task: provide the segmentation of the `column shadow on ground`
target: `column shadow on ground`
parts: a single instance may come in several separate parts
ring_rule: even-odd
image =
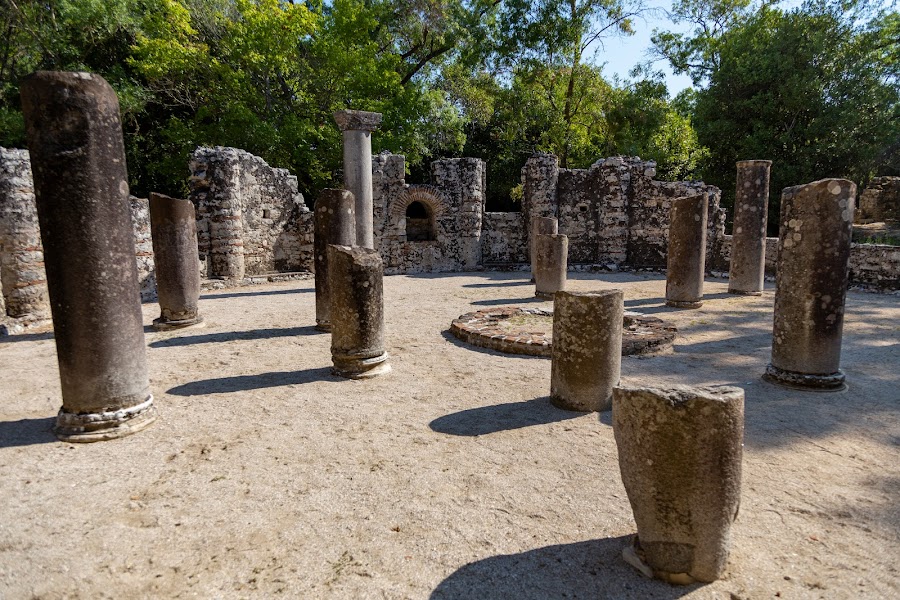
[[[51,331],[35,333],[25,333],[6,335],[0,336],[0,343],[8,343],[32,341],[37,341],[53,339],[55,334]]]
[[[508,281],[493,283],[483,283],[463,284],[462,287],[467,288],[485,288],[502,287],[525,286],[532,286],[535,284],[527,279],[516,281]]]
[[[452,435],[472,437],[521,428],[558,422],[582,416],[586,413],[566,411],[553,406],[547,396],[526,401],[500,404],[469,409],[443,416],[430,422],[429,426],[434,432]]]
[[[0,448],[17,447],[56,442],[58,441],[52,431],[55,421],[55,417],[24,419],[16,421],[6,421],[0,422]]]
[[[477,306],[490,306],[513,305],[531,303],[535,303],[552,302],[552,300],[547,300],[534,296],[530,297],[505,299],[489,300],[481,300],[472,302],[471,304]]]
[[[303,384],[315,381],[344,381],[339,377],[331,375],[331,367],[320,368],[297,371],[275,372],[208,379],[191,382],[177,386],[167,390],[168,394],[180,396],[190,396],[240,392],[268,388]]]
[[[314,326],[299,327],[278,329],[262,329],[246,331],[238,331],[193,335],[186,335],[182,337],[173,337],[155,341],[147,345],[151,348],[173,347],[209,343],[218,343],[239,340],[256,340],[280,337],[287,337],[317,335],[323,335],[322,331],[316,330]]]
[[[202,294],[200,297],[204,300],[236,298],[255,296],[277,295],[286,294],[314,293],[315,289],[292,289],[270,290],[224,293],[218,293],[210,292]]]
[[[476,598],[489,598],[493,600],[543,600],[549,598],[589,599],[651,598],[659,600],[673,600],[694,593],[702,585],[676,586],[645,578],[621,558],[622,549],[630,542],[631,536],[615,537],[542,547],[517,554],[494,556],[464,565],[440,583],[430,596],[430,600],[460,600]]]

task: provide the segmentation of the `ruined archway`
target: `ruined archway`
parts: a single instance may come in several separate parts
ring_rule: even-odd
[[[391,221],[401,235],[403,240],[411,242],[436,241],[438,230],[437,224],[439,218],[446,212],[446,204],[439,190],[430,186],[409,186],[397,199],[391,209]]]

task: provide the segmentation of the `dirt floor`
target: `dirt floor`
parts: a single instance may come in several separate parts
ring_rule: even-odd
[[[512,304],[538,306],[524,272],[385,277],[386,321],[393,373],[371,381],[341,380],[330,375],[330,335],[315,332],[313,281],[295,281],[203,293],[201,303],[206,329],[146,334],[151,377],[160,417],[151,428],[123,440],[82,445],[57,442],[49,430],[61,402],[53,339],[39,333],[0,339],[0,598],[432,598],[436,599],[551,598],[900,598],[900,296],[849,293],[842,361],[850,391],[820,394],[782,389],[759,379],[770,356],[773,291],[757,298],[729,296],[723,280],[707,280],[706,302],[700,310],[670,310],[663,305],[664,278],[657,274],[573,274],[570,289],[624,288],[627,308],[672,320],[680,329],[672,354],[622,360],[623,384],[732,384],[746,390],[746,429],[742,499],[727,576],[714,584],[677,587],[645,579],[621,560],[621,551],[636,529],[619,473],[610,415],[567,413],[548,404],[550,360],[507,355],[465,346],[446,332],[452,319],[473,309]],[[145,325],[159,314],[156,304],[144,304]]]

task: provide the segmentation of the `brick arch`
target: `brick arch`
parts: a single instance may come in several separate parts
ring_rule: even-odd
[[[446,203],[440,190],[432,186],[424,185],[414,185],[407,188],[396,200],[391,209],[391,219],[395,224],[404,220],[406,216],[406,211],[410,204],[417,201],[426,206],[430,213],[433,219],[440,218],[446,211]]]

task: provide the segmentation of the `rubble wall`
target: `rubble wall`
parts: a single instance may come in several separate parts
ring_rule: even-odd
[[[900,221],[900,177],[877,177],[872,180],[860,195],[854,221],[859,224],[866,224],[876,222],[895,222]]]

